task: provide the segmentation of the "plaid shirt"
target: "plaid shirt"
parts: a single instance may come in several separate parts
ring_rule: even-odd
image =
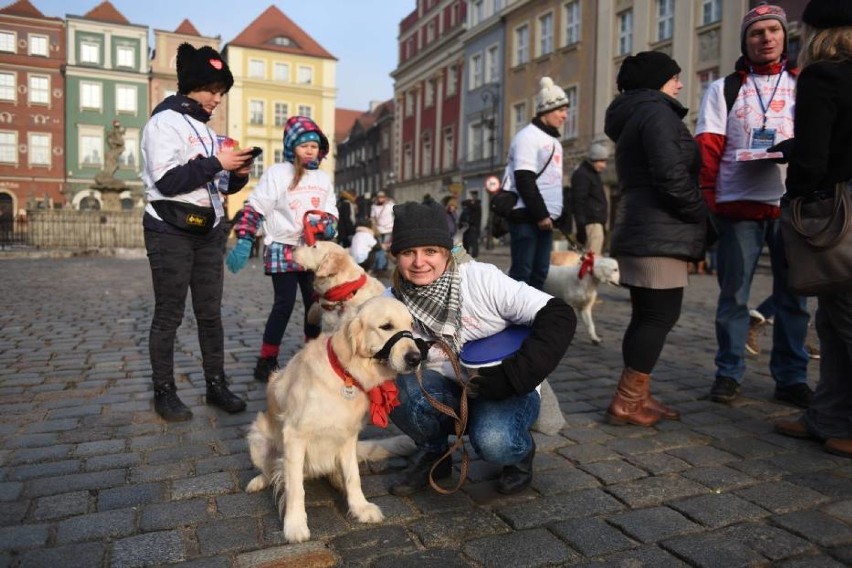
[[[274,242],[266,247],[264,258],[264,270],[266,274],[271,274],[288,272],[305,271],[305,268],[295,262],[293,258],[293,251],[296,246]]]

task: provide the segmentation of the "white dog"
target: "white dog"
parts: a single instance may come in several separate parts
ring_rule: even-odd
[[[318,301],[309,309],[308,322],[315,324],[320,323],[323,332],[332,332],[338,327],[347,310],[357,307],[371,298],[382,294],[386,287],[379,280],[366,274],[363,268],[358,265],[347,251],[338,244],[328,241],[318,241],[312,246],[299,246],[294,249],[293,258],[300,265],[313,272],[315,276],[313,287],[319,296]]]
[[[603,283],[618,285],[620,277],[617,261],[611,258],[595,256],[591,253],[586,253],[582,258],[579,264],[568,266],[559,266],[551,265],[544,286],[544,291],[563,300],[574,307],[579,313],[593,344],[599,344],[602,340],[596,333],[594,322],[592,316],[592,309],[597,298],[597,285]]]
[[[390,297],[378,297],[368,301],[346,315],[339,329],[332,334],[323,333],[294,356],[283,370],[276,371],[271,377],[267,389],[267,412],[260,412],[251,427],[247,437],[252,463],[261,471],[246,487],[246,492],[257,492],[273,484],[283,518],[283,536],[292,544],[310,539],[305,508],[304,479],[328,474],[334,485],[345,490],[351,515],[360,522],[378,522],[384,519],[379,507],[367,501],[362,491],[356,449],[357,439],[369,410],[374,423],[380,424],[392,407],[393,394],[385,389],[399,373],[410,373],[421,363],[422,354],[412,334],[413,319],[404,304]]]

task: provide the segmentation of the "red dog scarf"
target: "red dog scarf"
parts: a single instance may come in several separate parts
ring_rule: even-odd
[[[384,428],[388,426],[388,417],[393,408],[399,406],[398,391],[393,380],[388,380],[366,392],[360,383],[350,374],[345,370],[334,352],[330,337],[327,343],[327,350],[329,361],[334,371],[344,381],[343,394],[344,398],[352,398],[355,388],[365,393],[370,401],[370,409],[371,421],[374,425]]]

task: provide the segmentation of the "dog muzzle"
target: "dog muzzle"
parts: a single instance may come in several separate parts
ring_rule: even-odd
[[[420,338],[415,338],[411,331],[403,330],[393,335],[385,344],[380,351],[378,351],[372,358],[385,362],[389,360],[391,350],[395,344],[403,338],[407,338],[414,341],[421,355],[421,361],[425,361],[432,342],[427,341]]]

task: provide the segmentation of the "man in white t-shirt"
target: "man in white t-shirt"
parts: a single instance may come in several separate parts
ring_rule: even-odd
[[[712,401],[728,403],[738,396],[745,371],[745,348],[749,324],[748,298],[754,273],[764,244],[769,247],[773,276],[773,299],[776,309],[770,370],[776,384],[774,398],[802,407],[808,406],[813,392],[807,384],[807,356],[805,338],[809,316],[804,299],[790,293],[787,288],[787,269],[779,225],[780,199],[785,190],[786,167],[769,160],[737,161],[736,150],[767,149],[793,136],[796,69],[787,59],[787,22],[784,10],[775,5],[760,4],[746,14],[741,25],[741,45],[743,56],[736,62],[736,73],[712,83],[703,98],[696,128],[696,138],[702,157],[701,188],[716,220],[719,233],[717,271],[720,290],[716,314],[716,333],[718,345],[716,378],[710,393]]]
[[[554,221],[562,215],[563,205],[563,179],[561,134],[558,129],[562,127],[567,117],[568,100],[563,90],[548,77],[540,79],[540,90],[536,98],[536,114],[531,123],[519,131],[513,138],[509,151],[505,177],[509,189],[519,194],[519,198],[509,220],[511,260],[509,276],[541,290],[548,273],[552,244]]]
[[[395,202],[387,196],[384,191],[379,191],[376,196],[375,201],[371,208],[370,217],[373,221],[375,229],[378,234],[378,242],[384,245],[389,244],[393,228],[394,220],[393,210]],[[383,276],[388,267],[388,261],[387,256],[383,251],[379,251],[376,256],[374,268],[379,276]]]

